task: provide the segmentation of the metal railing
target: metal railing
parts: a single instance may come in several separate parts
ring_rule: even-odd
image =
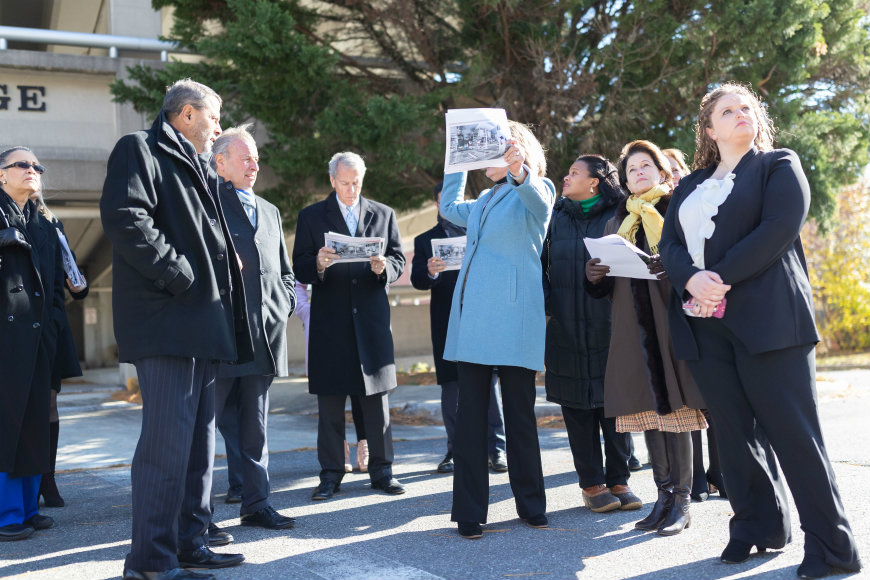
[[[154,39],[112,35],[6,26],[0,26],[0,50],[6,50],[9,41],[39,44],[46,44],[108,49],[110,58],[118,58],[118,49],[145,52],[160,52],[160,60],[166,62],[170,52],[188,52],[179,48],[176,43]]]

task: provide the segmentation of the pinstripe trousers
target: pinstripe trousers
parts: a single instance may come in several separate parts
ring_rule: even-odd
[[[193,550],[205,544],[204,536],[211,517],[210,500],[215,441],[215,379],[217,364],[204,359],[168,356],[147,357],[135,361],[143,402],[142,428],[131,468],[132,492],[132,544],[124,568],[140,571],[163,571],[178,567],[177,551]]]

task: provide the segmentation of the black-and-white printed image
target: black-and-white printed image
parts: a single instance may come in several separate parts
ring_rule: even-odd
[[[460,269],[465,255],[467,239],[466,235],[452,238],[434,239],[430,242],[432,243],[433,256],[440,258],[446,263],[446,270],[456,270]]]
[[[339,256],[338,263],[361,262],[368,262],[371,256],[382,255],[385,243],[384,238],[379,237],[365,238],[358,238],[332,232],[325,233],[325,246],[334,249]]]
[[[445,174],[487,167],[506,167],[503,156],[507,148],[507,141],[511,138],[504,109],[464,109],[448,110],[446,117],[446,139]]]
[[[451,165],[468,163],[499,158],[503,155],[506,149],[506,138],[500,131],[499,127],[488,121],[480,123],[463,125],[457,125],[450,127],[449,141],[450,161]]]

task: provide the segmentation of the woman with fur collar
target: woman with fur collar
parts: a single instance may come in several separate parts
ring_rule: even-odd
[[[586,289],[596,297],[612,297],[612,319],[611,340],[605,377],[605,416],[617,417],[617,432],[643,432],[659,497],[648,516],[635,524],[636,529],[657,530],[660,535],[675,535],[690,525],[689,505],[692,482],[692,454],[691,431],[706,428],[707,424],[700,409],[704,408],[703,400],[685,362],[675,359],[668,324],[668,300],[671,287],[657,254],[665,213],[672,194],[672,176],[668,162],[658,147],[649,141],[633,141],[624,147],[618,163],[620,183],[632,195],[623,202],[605,228],[604,235],[616,233],[651,255],[650,271],[659,277],[655,280],[607,277],[610,268],[596,259],[589,260],[586,269]]]

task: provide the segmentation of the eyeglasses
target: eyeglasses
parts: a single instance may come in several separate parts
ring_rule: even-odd
[[[24,161],[18,161],[1,168],[0,169],[8,169],[12,167],[16,167],[24,170],[28,170],[32,168],[39,174],[43,174],[46,169],[43,165],[36,163],[31,163]]]

